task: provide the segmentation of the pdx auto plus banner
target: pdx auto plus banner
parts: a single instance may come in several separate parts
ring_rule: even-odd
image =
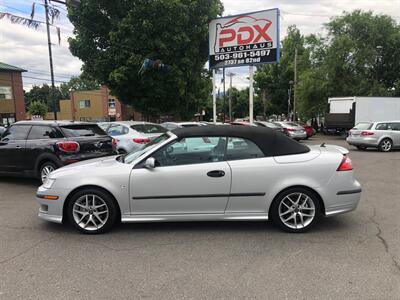
[[[279,61],[279,10],[276,9],[262,11],[220,18],[212,20],[209,25],[209,64],[210,68],[219,68],[266,63],[274,63]]]

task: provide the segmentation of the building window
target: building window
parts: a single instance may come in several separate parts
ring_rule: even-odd
[[[79,103],[79,108],[81,109],[86,108],[90,108],[90,100],[80,100]]]
[[[92,121],[92,118],[90,117],[80,117],[80,121],[86,122],[84,121],[88,122]]]
[[[115,108],[116,105],[115,100],[116,99],[110,98],[108,100],[108,107],[111,108]]]
[[[3,99],[12,99],[12,90],[10,86],[0,86],[0,100]]]

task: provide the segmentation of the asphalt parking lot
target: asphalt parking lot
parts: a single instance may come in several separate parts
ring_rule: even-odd
[[[289,298],[312,299],[400,299],[400,150],[382,154],[376,150],[360,151],[350,148],[357,179],[362,183],[363,191],[361,202],[357,210],[348,214],[324,219],[311,232],[304,234],[289,234],[281,232],[270,223],[258,222],[210,222],[135,224],[123,224],[108,234],[93,236],[82,235],[65,226],[48,223],[37,218],[37,207],[34,196],[38,183],[33,180],[0,178],[0,299],[121,299],[174,299],[181,298],[194,299],[266,299]],[[320,136],[305,142],[312,144],[326,142],[348,147],[344,140],[337,137]]]

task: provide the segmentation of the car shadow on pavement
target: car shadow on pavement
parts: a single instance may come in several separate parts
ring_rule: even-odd
[[[0,184],[6,184],[22,186],[26,186],[39,187],[41,184],[39,180],[34,178],[14,177],[10,177],[6,175],[0,175]]]
[[[165,222],[143,223],[131,223],[117,224],[107,235],[117,235],[144,234],[148,234],[177,233],[187,234],[188,232],[193,233],[256,233],[290,234],[282,231],[270,221],[231,221],[227,222],[221,221],[205,221],[203,222],[198,221],[194,222]],[[355,224],[351,224],[351,218],[346,218],[342,216],[327,218],[322,218],[308,233],[317,233],[340,232],[346,231]],[[68,224],[59,224],[44,222],[40,225],[42,230],[53,233],[60,234],[85,235],[79,233]],[[294,235],[300,235],[298,233]]]

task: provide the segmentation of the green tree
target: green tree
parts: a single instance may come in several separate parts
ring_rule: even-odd
[[[83,70],[101,83],[107,85],[111,90],[122,102],[130,104],[138,110],[146,114],[157,114],[165,112],[175,112],[185,116],[190,115],[198,109],[198,102],[211,92],[208,73],[204,72],[204,66],[208,56],[208,23],[212,19],[222,14],[223,8],[220,0],[156,0],[134,1],[119,0],[115,1],[103,0],[82,0],[77,8],[69,8],[68,15],[75,28],[75,37],[69,40],[71,53],[84,61]],[[158,59],[172,67],[169,71],[149,70],[142,73],[139,72],[145,58]]]
[[[25,103],[26,107],[30,107],[28,106],[33,102],[41,102],[47,105],[47,107],[49,111],[53,111],[54,104],[53,102],[53,98],[51,93],[53,92],[56,100],[56,106],[59,111],[58,106],[59,100],[63,99],[62,93],[61,92],[57,86],[53,90],[50,85],[44,84],[42,86],[34,85],[29,92],[25,92]]]
[[[40,101],[33,101],[29,104],[28,108],[28,112],[32,115],[35,115],[44,117],[48,111],[47,106],[46,104]]]
[[[293,25],[288,28],[286,37],[282,40],[281,58],[279,64],[269,65],[263,65],[258,67],[254,77],[257,94],[261,96],[264,90],[267,101],[269,110],[266,114],[277,114],[286,113],[288,109],[288,96],[289,82],[294,80],[294,62],[295,50],[297,47],[298,55],[298,70],[305,70],[309,68],[309,63],[308,52],[304,46],[304,37],[296,26]]]
[[[88,75],[84,73],[80,75],[75,77],[71,77],[71,79],[66,83],[62,83],[59,88],[63,99],[69,99],[70,97],[70,91],[74,90],[77,91],[92,90],[96,90],[100,88],[100,84],[94,79],[92,78]]]
[[[351,13],[345,13],[341,16],[334,19],[327,24],[329,45],[326,54],[325,62],[328,79],[328,91],[331,96],[345,96],[349,95],[368,96],[379,96],[400,95],[400,91],[396,87],[396,83],[399,78],[400,70],[400,27],[390,16],[384,15],[375,15],[371,12],[364,12],[357,10]]]

